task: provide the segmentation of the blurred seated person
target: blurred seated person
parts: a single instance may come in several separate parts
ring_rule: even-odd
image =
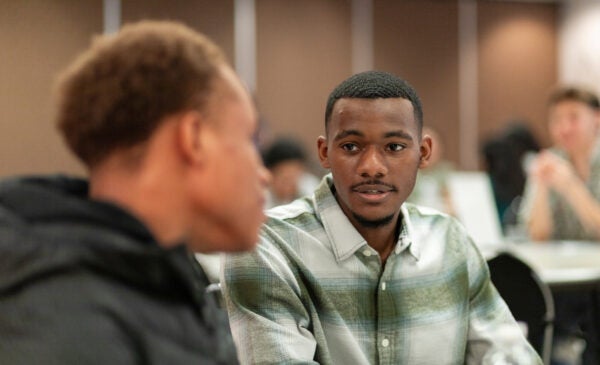
[[[587,240],[598,241],[600,237],[600,152],[598,140],[598,130],[600,123],[600,104],[597,96],[588,90],[568,87],[556,90],[549,99],[549,115],[548,126],[553,146],[549,149],[541,152],[533,161],[528,174],[528,184],[522,211],[522,216],[531,238],[538,241],[553,240]],[[564,348],[585,340],[585,349],[582,355],[583,364],[599,364],[598,327],[592,323],[598,314],[594,291],[578,290],[554,293],[556,313],[553,364],[580,363],[578,358],[567,361],[556,356]]]
[[[525,121],[515,121],[510,123],[501,132],[485,141],[483,145],[482,151],[485,162],[485,168],[490,178],[498,215],[504,232],[510,227],[516,226],[519,207],[525,186],[526,178],[525,166],[529,158],[540,149],[539,144]]]
[[[289,203],[297,198],[310,193],[318,185],[319,180],[308,171],[308,159],[304,148],[298,140],[288,137],[280,137],[275,140],[262,152],[263,162],[272,174],[272,178],[270,187],[267,197],[266,208],[270,208],[276,206]]]
[[[533,161],[528,176],[529,184],[522,216],[531,238],[538,241],[551,240],[600,240],[600,151],[598,141],[598,130],[600,122],[600,106],[597,96],[590,91],[574,88],[558,89],[549,99],[549,120],[548,125],[553,147],[540,153]]]
[[[455,213],[447,184],[448,176],[454,169],[452,163],[444,159],[444,146],[441,138],[435,129],[428,126],[423,126],[423,135],[427,135],[431,138],[432,144],[432,149],[429,164],[418,171],[416,183],[413,191],[407,200],[412,203],[433,208],[446,213],[451,214]]]

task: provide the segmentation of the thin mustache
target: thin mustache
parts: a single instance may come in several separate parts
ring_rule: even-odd
[[[379,180],[367,180],[351,186],[352,190],[354,190],[364,185],[378,185],[385,186],[395,191],[397,190],[395,186],[381,181]]]

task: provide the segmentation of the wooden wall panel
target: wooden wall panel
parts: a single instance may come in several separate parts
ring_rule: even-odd
[[[544,145],[548,141],[546,129],[546,100],[551,89],[557,81],[557,8],[555,4],[538,4],[487,2],[480,2],[478,6],[479,68],[479,132],[482,139],[495,133],[511,120],[519,118],[528,120],[534,132]]]
[[[87,47],[92,35],[102,33],[102,0],[34,0],[22,1],[0,0],[0,45],[3,50],[0,60],[0,175],[62,171],[79,173],[84,171],[66,149],[54,127],[51,88],[56,72],[64,68],[75,55]],[[351,0],[256,0],[257,75],[256,100],[271,134],[295,134],[306,144],[315,160],[315,138],[323,132],[323,115],[327,96],[333,87],[352,73],[351,56]],[[557,22],[560,5],[553,3],[530,3],[478,1],[478,85],[479,137],[483,138],[497,130],[512,117],[529,118],[536,133],[546,142],[545,103],[547,92],[557,81]],[[458,6],[456,1],[426,0],[373,0],[374,24],[374,67],[401,75],[414,85],[423,100],[426,123],[441,131],[445,138],[447,158],[457,162],[461,138],[459,134],[458,65]],[[122,21],[129,22],[144,18],[180,20],[215,39],[232,61],[234,52],[233,0],[216,1],[154,0],[123,0],[122,5]]]
[[[77,161],[68,152],[54,126],[53,119],[54,112],[51,92],[56,73],[64,68],[74,56],[87,47],[92,36],[102,31],[102,0],[76,1],[58,0],[54,1],[38,0],[19,1],[1,0],[0,5],[0,44],[3,53],[0,59],[0,175],[21,174],[62,171],[80,173],[82,169]]]
[[[217,1],[207,0],[171,0],[167,1],[161,0],[122,0],[122,23],[137,21],[143,19],[175,20],[182,22],[195,29],[205,34],[218,44],[225,52],[230,62],[233,63],[234,49],[233,16],[234,7],[233,0],[221,0]]]
[[[424,124],[431,126],[441,132],[447,159],[458,162],[460,138],[458,128],[458,14],[457,2],[452,1],[412,0],[397,1],[393,0],[374,0],[374,23],[375,67],[395,74],[406,79],[417,91],[422,100],[424,113]]]
[[[260,111],[267,124],[268,134],[267,139],[275,135],[295,135],[306,144],[312,158],[316,161],[316,138],[324,132],[324,112],[327,98],[332,89],[340,82],[351,75],[350,1],[332,0],[327,1],[315,0],[299,1],[257,0],[257,89],[256,96]]]

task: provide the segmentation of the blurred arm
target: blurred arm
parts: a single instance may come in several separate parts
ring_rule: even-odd
[[[533,195],[529,215],[527,219],[527,230],[532,240],[541,241],[545,241],[550,239],[552,232],[553,223],[552,213],[550,209],[549,198],[549,188],[544,184],[538,183],[534,183],[533,190]]]
[[[553,223],[551,218],[545,216],[551,216],[548,200],[548,190],[552,189],[564,199],[575,213],[578,219],[587,231],[593,233],[595,237],[600,238],[600,204],[591,193],[578,175],[576,174],[571,165],[559,157],[545,151],[538,159],[533,173],[536,180],[541,186],[541,190],[537,199],[537,210],[532,211],[531,219],[537,219],[537,226],[542,226],[537,230],[547,229],[551,229]]]

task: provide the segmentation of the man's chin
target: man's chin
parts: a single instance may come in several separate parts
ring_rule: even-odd
[[[386,215],[388,216],[372,217],[367,217],[353,212],[352,214],[356,222],[360,225],[365,228],[377,228],[389,225],[393,222],[394,214]]]

